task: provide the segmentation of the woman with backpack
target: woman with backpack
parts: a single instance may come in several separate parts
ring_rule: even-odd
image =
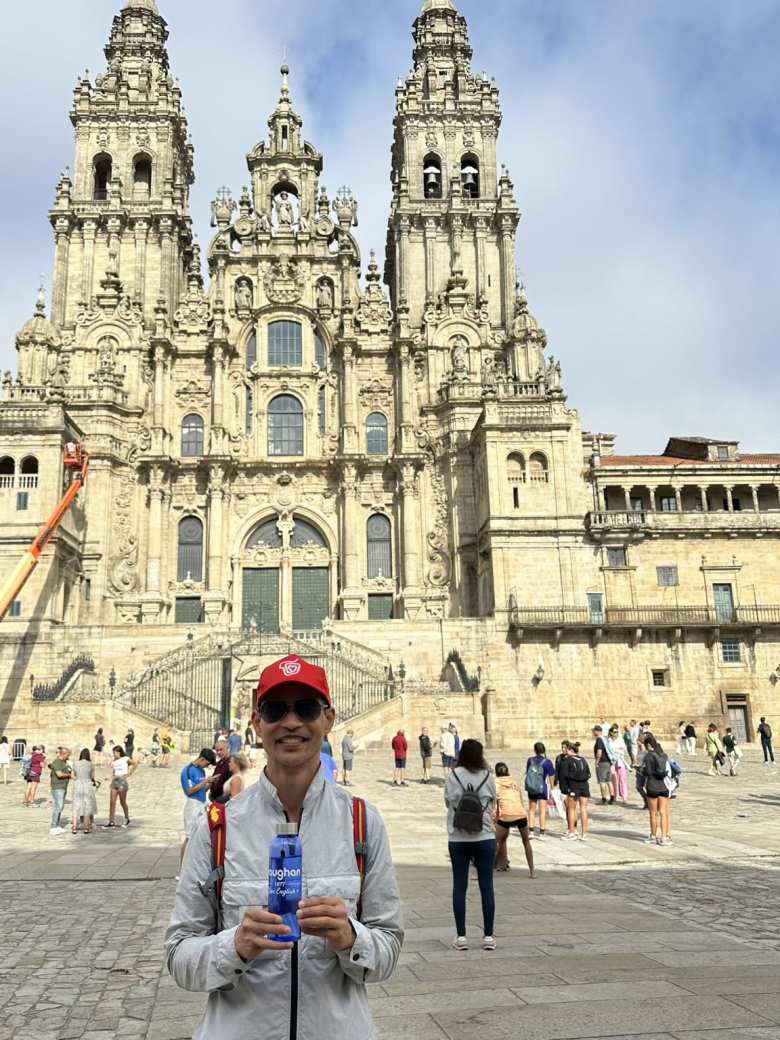
[[[654,736],[648,733],[644,735],[645,755],[642,768],[645,778],[645,795],[647,799],[649,812],[650,836],[645,840],[645,844],[671,845],[671,795],[675,787],[669,758]]]
[[[516,826],[523,842],[526,859],[528,864],[530,877],[536,878],[532,847],[530,842],[529,825],[521,792],[519,786],[510,775],[508,766],[500,761],[495,766],[497,803],[493,813],[495,824],[497,845],[495,870],[502,872],[510,869],[507,846],[508,838],[512,827]]]
[[[558,773],[558,782],[562,792],[566,797],[567,832],[563,837],[564,841],[577,839],[577,813],[579,809],[581,829],[580,839],[586,840],[589,828],[588,803],[590,796],[589,781],[591,774],[587,761],[579,754],[580,744],[576,742],[567,745]]]
[[[27,782],[25,796],[22,804],[26,806],[34,806],[37,792],[44,766],[46,762],[45,748],[41,745],[33,746],[30,760],[24,773],[24,778]]]
[[[705,751],[710,760],[710,766],[709,775],[720,775],[722,768],[726,762],[726,758],[722,741],[717,727],[714,723],[710,723],[707,728],[707,732],[705,740]]]
[[[484,936],[482,946],[483,950],[495,950],[496,942],[493,934],[495,911],[495,902],[493,886],[493,871],[496,854],[496,838],[493,820],[493,809],[496,804],[496,786],[484,757],[483,746],[479,741],[468,739],[462,742],[456,765],[446,780],[444,796],[448,812],[448,846],[453,875],[453,909],[457,933],[452,945],[455,950],[468,950],[466,934],[466,899],[469,866],[472,861],[476,864],[482,905]]]
[[[525,781],[525,787],[529,801],[528,825],[529,831],[529,837],[533,837],[533,832],[536,812],[539,811],[539,824],[538,839],[545,839],[546,817],[550,793],[547,780],[555,776],[555,767],[550,759],[546,755],[545,745],[538,741],[534,746],[534,755],[527,759]]]

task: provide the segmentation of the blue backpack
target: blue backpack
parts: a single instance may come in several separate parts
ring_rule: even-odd
[[[528,766],[525,781],[525,787],[527,792],[536,797],[543,798],[546,790],[546,786],[543,762],[531,761]]]

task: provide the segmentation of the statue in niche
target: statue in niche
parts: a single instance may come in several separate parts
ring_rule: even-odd
[[[298,232],[304,234],[308,234],[311,229],[310,217],[308,213],[306,214],[301,213],[298,222]]]
[[[320,310],[332,310],[334,302],[333,294],[333,290],[330,284],[327,280],[322,280],[317,287],[317,305]]]
[[[266,213],[257,213],[257,228],[260,233],[265,233],[267,234],[271,232],[271,221],[269,217]]]
[[[456,379],[463,379],[467,378],[469,369],[468,356],[468,342],[464,336],[455,336],[451,342],[452,346],[451,359],[453,373]]]
[[[106,269],[106,277],[111,279],[118,278],[119,272],[119,248],[116,239],[112,239],[108,248],[108,259]]]
[[[235,292],[235,306],[237,311],[250,310],[253,304],[253,291],[252,286],[248,279],[243,278],[236,281]]]
[[[288,192],[282,191],[278,197],[275,204],[277,220],[279,227],[283,229],[291,229],[294,222],[295,216],[293,207],[290,201]]]

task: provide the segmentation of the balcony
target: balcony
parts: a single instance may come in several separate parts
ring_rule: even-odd
[[[524,630],[616,630],[671,629],[675,630],[687,628],[709,630],[715,639],[723,629],[731,632],[741,629],[760,629],[764,627],[780,627],[780,605],[755,605],[718,608],[705,605],[679,606],[605,606],[601,610],[585,607],[523,607],[509,603],[509,628],[520,633]]]
[[[764,534],[780,533],[780,508],[771,510],[717,511],[657,511],[643,510],[593,511],[587,514],[585,520],[586,529],[596,537],[608,534],[625,532],[646,535],[673,534],[677,535],[723,533],[736,537],[740,534],[753,534],[759,537]]]

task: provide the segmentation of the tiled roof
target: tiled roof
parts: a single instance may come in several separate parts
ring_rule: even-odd
[[[614,455],[601,457],[601,467],[622,467],[657,466],[662,467],[689,466],[693,467],[700,466],[754,466],[775,465],[780,466],[780,454],[744,454],[735,460],[721,460],[687,459],[661,455],[647,455],[625,456]]]

